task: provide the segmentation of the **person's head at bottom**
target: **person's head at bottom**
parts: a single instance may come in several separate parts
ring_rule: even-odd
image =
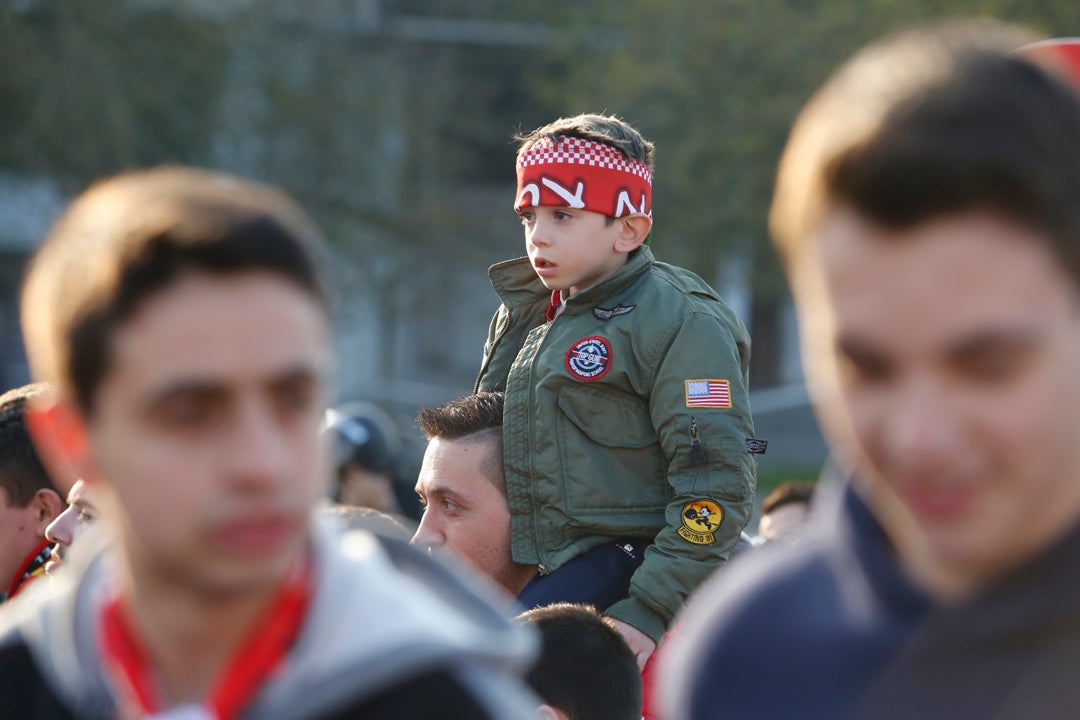
[[[527,677],[528,682],[544,702],[538,710],[538,717],[544,720],[640,720],[642,701],[642,680],[634,654],[617,629],[592,606],[566,603],[560,603],[532,609],[519,615],[517,619],[537,627],[541,637],[541,654]]]

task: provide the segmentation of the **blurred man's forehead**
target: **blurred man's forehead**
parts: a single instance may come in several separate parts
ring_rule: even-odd
[[[192,274],[147,300],[136,315],[115,331],[110,350],[110,366],[103,388],[111,383],[138,383],[140,396],[147,397],[186,388],[199,392],[216,392],[240,382],[268,383],[306,374],[321,381],[329,371],[331,359],[329,325],[320,305],[300,287],[271,273],[254,272],[231,276]]]

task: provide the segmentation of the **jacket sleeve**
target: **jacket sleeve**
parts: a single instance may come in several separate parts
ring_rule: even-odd
[[[509,323],[509,312],[505,305],[500,305],[489,325],[487,336],[484,343],[481,364],[474,388],[474,392],[505,389],[506,378],[510,365],[506,365],[505,372],[500,376],[498,371],[502,363],[500,358],[496,357],[497,341],[505,331]]]
[[[756,481],[756,462],[747,449],[747,440],[754,436],[748,393],[749,338],[744,327],[725,306],[723,313],[693,312],[657,345],[649,408],[667,464],[667,479],[672,495],[665,512],[666,524],[646,551],[643,563],[632,577],[629,598],[612,605],[605,614],[631,624],[657,641],[685,600],[701,582],[728,559],[751,515]]]

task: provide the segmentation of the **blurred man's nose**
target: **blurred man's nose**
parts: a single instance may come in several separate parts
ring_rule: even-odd
[[[241,403],[237,409],[233,431],[230,436],[231,446],[229,450],[230,465],[235,478],[250,485],[274,484],[284,473],[292,447],[290,441],[291,435],[268,403],[250,401]]]
[[[957,421],[947,393],[931,378],[921,378],[908,383],[896,391],[893,402],[886,408],[885,435],[883,439],[892,466],[904,474],[936,473],[941,471],[954,453],[963,451],[957,446]]]

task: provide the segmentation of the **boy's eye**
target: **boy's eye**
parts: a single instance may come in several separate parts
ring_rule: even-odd
[[[568,219],[572,216],[568,213],[563,211],[556,211],[554,214],[554,218],[557,220],[563,220]]]
[[[527,224],[533,222],[533,214],[530,212],[523,212],[518,213],[520,220],[523,224]]]

